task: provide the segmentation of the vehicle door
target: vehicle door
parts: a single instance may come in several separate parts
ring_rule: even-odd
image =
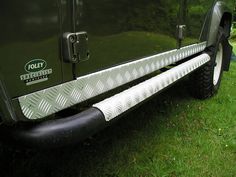
[[[0,53],[1,61],[0,70],[1,80],[5,85],[10,97],[13,98],[17,97],[60,84],[68,80],[72,80],[72,64],[64,63],[61,57],[61,37],[64,32],[72,30],[72,16],[71,11],[73,4],[68,0],[49,0],[45,1],[37,0],[11,1],[4,0],[1,4],[0,9]]]
[[[204,23],[208,23],[207,19],[207,15],[211,15],[211,10],[215,1],[216,0],[201,1],[203,0],[181,0],[180,13],[180,28],[183,28],[183,36],[179,38],[182,47],[185,46],[196,43],[201,42],[200,37],[200,36],[202,32],[204,36],[209,31],[204,31],[203,29]],[[204,29],[207,30],[207,29],[208,28]]]
[[[88,47],[87,49],[89,58],[86,57],[86,51],[79,61],[75,65],[75,73],[76,77],[82,76],[87,74],[117,65],[159,53],[171,50],[176,48],[176,32],[177,18],[179,10],[179,0],[98,0],[73,0],[75,9],[74,8],[75,17],[74,18],[75,32],[82,32],[81,37],[82,39],[84,31],[88,36]],[[84,42],[83,45],[87,46]]]

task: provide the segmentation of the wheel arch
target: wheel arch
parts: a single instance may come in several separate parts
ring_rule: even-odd
[[[224,56],[223,69],[224,71],[228,71],[230,66],[230,62],[232,53],[232,47],[229,43],[228,39],[230,36],[231,27],[233,15],[232,17],[232,10],[228,7],[226,3],[222,1],[216,1],[216,2],[212,9],[207,15],[207,17],[204,25],[202,31],[200,38],[201,41],[207,41],[207,47],[215,46],[216,42],[217,44],[218,34],[219,28],[222,28],[225,36],[226,37],[224,41]]]
[[[232,21],[232,12],[225,2],[221,1],[217,1],[210,12],[207,15],[207,17],[205,23],[203,27],[202,32],[200,37],[201,41],[207,41],[207,46],[212,46],[216,43],[219,27],[222,27],[227,38],[228,37],[230,36],[230,32]]]

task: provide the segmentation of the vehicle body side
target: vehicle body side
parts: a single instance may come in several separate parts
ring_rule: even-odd
[[[101,1],[87,0],[88,1],[76,0],[71,1],[67,0],[58,1],[56,0],[42,1],[36,0],[33,1],[27,0],[19,2],[14,0],[14,6],[12,6],[13,1],[4,1],[0,9],[0,18],[1,30],[0,49],[2,64],[0,68],[1,84],[1,100],[0,104],[3,121],[10,122],[24,121],[28,120],[22,112],[22,108],[19,102],[19,98],[35,92],[43,91],[48,88],[53,88],[97,72],[101,72],[106,69],[113,68],[118,65],[134,62],[153,55],[177,49],[176,30],[176,25],[183,25],[187,24],[186,31],[186,37],[182,42],[182,47],[202,42],[207,42],[207,47],[214,45],[216,38],[218,29],[221,25],[229,36],[232,17],[231,12],[232,1],[208,1],[202,10],[200,15],[195,12],[200,7],[196,5],[202,1],[193,2],[179,1],[170,1],[138,0],[134,1],[118,0]],[[89,38],[90,59],[76,63],[69,63],[64,61],[63,56],[63,34],[67,32],[78,32],[82,31],[87,31]],[[47,81],[29,85],[33,80],[25,79],[23,76],[28,74],[26,69],[27,63],[32,62],[34,60],[44,60],[46,63],[44,70],[50,70],[50,73],[45,74],[43,78],[40,77],[32,79],[46,79]],[[196,18],[200,18],[200,22],[196,23]]]

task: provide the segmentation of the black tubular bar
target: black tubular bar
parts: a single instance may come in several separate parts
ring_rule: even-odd
[[[105,120],[103,113],[99,110],[95,108],[89,108],[89,109],[75,115],[60,119],[45,121],[47,122],[38,123],[34,125],[21,127],[12,127],[4,125],[0,127],[0,137],[11,140],[13,139],[16,143],[24,146],[45,148],[49,148],[60,147],[76,143],[86,138],[91,135],[95,134],[98,131],[106,127],[108,124]]]

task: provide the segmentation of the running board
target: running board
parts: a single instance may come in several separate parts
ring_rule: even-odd
[[[206,63],[211,60],[209,54],[203,54],[195,58],[177,66],[161,74],[120,93],[94,105],[89,109],[75,115],[59,119],[51,120],[35,124],[20,127],[6,126],[0,127],[0,132],[1,138],[11,142],[12,139],[27,146],[40,147],[46,148],[53,147],[57,147],[75,143],[80,141],[95,133],[110,124],[109,120],[112,120],[126,111],[159,92],[168,86],[172,84]]]
[[[130,109],[152,96],[156,94],[162,90],[190,73],[210,61],[210,56],[207,54],[201,54],[201,55],[194,58],[169,70],[139,84],[133,87],[109,98],[105,100],[93,105],[93,107],[99,109],[104,115],[106,121],[109,121],[115,118]]]
[[[175,63],[182,61],[187,58],[197,54],[204,51],[206,47],[206,42],[186,46],[180,49],[176,49],[162,53],[161,53],[125,63],[109,68],[80,77],[75,80],[41,90],[16,98],[22,112],[25,120],[35,120],[42,119],[70,107],[83,102],[89,99],[95,98],[97,96],[105,93],[121,86],[129,83],[161,69]]]

